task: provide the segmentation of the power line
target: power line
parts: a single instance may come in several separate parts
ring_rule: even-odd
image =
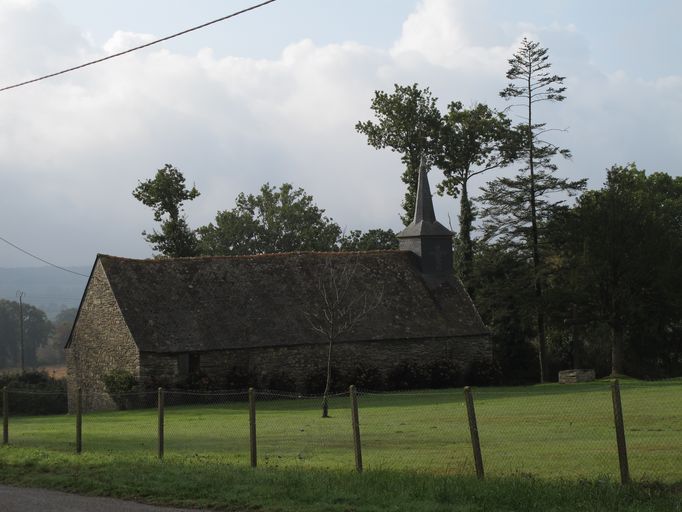
[[[88,278],[91,276],[74,271],[68,269],[55,264],[40,257],[20,247],[6,239],[0,236],[0,241],[2,241],[23,253],[31,257],[48,265],[63,271],[80,276]]]
[[[60,75],[102,62],[166,41],[226,20],[259,8],[276,1],[277,0],[268,0],[222,17],[182,31],[127,50],[123,51],[70,68],[12,85],[0,88],[0,92],[19,87]]]

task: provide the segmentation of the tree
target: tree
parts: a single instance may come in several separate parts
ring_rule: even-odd
[[[573,302],[576,308],[583,304],[582,317],[607,325],[610,332],[610,368],[613,375],[623,374],[627,368],[626,348],[631,350],[632,371],[641,375],[648,371],[660,375],[669,372],[671,367],[679,368],[682,361],[682,280],[679,270],[682,265],[682,177],[673,178],[666,173],[654,173],[648,176],[634,164],[614,167],[608,170],[606,182],[601,190],[587,192],[580,197],[576,206],[557,225],[564,234],[561,250],[566,266],[575,270]]]
[[[18,302],[0,299],[0,367],[20,366],[20,308]],[[23,303],[23,318],[25,365],[29,367],[35,367],[37,363],[36,353],[38,349],[46,344],[52,325],[43,311],[29,304]]]
[[[199,236],[199,252],[204,255],[235,255],[303,251],[329,251],[334,250],[341,231],[338,225],[324,215],[324,210],[317,207],[311,195],[306,194],[302,188],[294,189],[290,183],[284,183],[278,188],[267,183],[261,187],[259,196],[241,194],[237,196],[235,208],[217,213],[215,222],[196,229]]]
[[[558,210],[566,209],[565,200],[585,188],[586,180],[571,181],[557,177],[543,169],[535,173],[534,180],[522,170],[514,178],[500,177],[484,186],[480,198],[484,242],[493,242],[520,260],[530,262],[532,270],[532,281],[535,285],[531,307],[535,310],[536,330],[541,382],[547,378],[547,351],[545,335],[545,319],[543,290],[547,275],[547,268],[544,264],[546,249],[544,242],[548,229],[549,220],[557,215]],[[530,197],[535,205],[534,211],[530,207]]]
[[[436,98],[432,97],[429,88],[420,89],[416,83],[411,86],[400,86],[396,83],[392,94],[381,91],[376,91],[370,107],[374,112],[378,122],[357,122],[355,130],[367,136],[368,144],[377,149],[389,147],[392,151],[400,153],[405,169],[402,175],[402,181],[408,186],[402,205],[404,213],[401,217],[404,224],[408,225],[413,218],[414,200],[417,186],[420,161],[421,156],[434,156],[438,151],[438,140],[441,124],[441,115],[436,105]]]
[[[57,364],[64,362],[64,349],[74,323],[77,312],[77,308],[69,308],[61,311],[52,322],[52,327],[49,336],[45,345],[38,348],[37,353],[38,363],[42,365]]]
[[[359,268],[359,262],[357,258],[348,256],[327,257],[318,278],[317,286],[319,307],[304,312],[312,330],[324,336],[327,341],[327,352],[326,375],[322,406],[322,418],[328,417],[328,398],[331,388],[332,366],[332,353],[334,344],[339,338],[348,333],[374,309],[380,304],[383,296],[383,290],[372,290],[362,289],[357,272]]]
[[[440,150],[436,158],[436,164],[443,172],[445,178],[437,187],[439,194],[446,193],[454,198],[460,195],[460,208],[457,258],[461,277],[471,292],[472,263],[474,251],[471,235],[474,221],[474,212],[468,190],[469,180],[474,177],[490,170],[508,165],[515,159],[518,142],[517,132],[511,129],[511,122],[504,114],[496,112],[480,102],[470,109],[464,109],[461,102],[453,102],[448,105],[448,112],[443,118],[440,137]]]
[[[185,188],[185,179],[182,173],[170,164],[166,164],[163,168],[159,169],[154,178],[139,183],[133,191],[133,197],[154,210],[154,220],[161,223],[161,231],[149,233],[143,230],[142,234],[147,242],[151,244],[153,249],[168,257],[183,257],[197,255],[197,243],[195,234],[189,227],[183,214],[183,203],[194,199],[200,195],[195,186],[190,189]]]
[[[339,249],[342,251],[361,251],[384,250],[398,249],[398,240],[395,233],[390,229],[385,230],[380,228],[375,229],[371,229],[363,233],[361,230],[351,230],[348,235],[342,236],[339,241]]]
[[[484,202],[489,203],[494,218],[488,224],[488,235],[496,232],[509,239],[511,234],[523,231],[526,235],[519,239],[529,250],[533,265],[538,344],[541,382],[545,380],[547,371],[545,321],[543,306],[542,255],[540,249],[540,223],[544,207],[555,204],[547,201],[542,202],[542,197],[557,192],[572,192],[584,188],[585,183],[580,181],[572,183],[554,178],[552,174],[558,169],[552,158],[558,155],[569,158],[571,152],[547,141],[544,137],[550,131],[544,123],[536,123],[533,118],[533,106],[541,102],[560,102],[565,99],[563,81],[565,77],[549,74],[551,64],[548,60],[547,49],[540,47],[539,43],[524,38],[519,49],[509,61],[510,66],[506,75],[511,82],[499,94],[506,100],[520,99],[522,103],[511,106],[524,108],[524,122],[518,128],[523,140],[520,155],[525,162],[525,166],[514,180],[500,179],[489,185]],[[515,215],[505,214],[499,206],[514,206]],[[528,208],[528,214],[518,208]]]
[[[533,291],[527,284],[532,276],[532,267],[529,261],[522,259],[501,244],[489,244],[478,241],[475,245],[476,255],[474,261],[472,276],[472,283],[477,292],[476,306],[485,324],[490,329],[494,360],[499,362],[506,384],[524,384],[537,381],[538,373],[537,366],[532,364],[536,357],[536,351],[531,344],[533,337],[533,311],[532,307]]]

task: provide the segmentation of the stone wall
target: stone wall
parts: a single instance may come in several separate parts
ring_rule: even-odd
[[[436,361],[451,360],[465,370],[472,361],[479,359],[488,359],[492,357],[489,337],[461,337],[457,338],[438,338],[411,340],[372,341],[344,343],[340,342],[333,347],[333,366],[342,373],[348,373],[361,364],[378,368],[385,376],[388,371],[403,360],[412,360],[424,364]],[[236,367],[248,371],[257,377],[259,386],[266,387],[271,376],[284,374],[292,378],[300,388],[306,376],[326,366],[327,345],[301,345],[285,347],[273,347],[201,352],[201,371],[212,377],[224,377],[229,370]],[[163,354],[144,352],[140,354],[141,366],[140,379],[149,386],[160,380],[170,382],[178,378],[178,354],[172,353]]]
[[[567,384],[593,381],[596,377],[594,369],[572,369],[568,370],[564,370],[559,372],[558,376],[558,380],[560,384]]]
[[[139,378],[140,370],[139,352],[120,310],[101,265],[98,260],[79,312],[70,343],[66,350],[67,374],[67,383],[69,399],[69,412],[75,409],[75,394],[78,386],[82,387],[85,410],[89,410],[115,407],[112,400],[95,394],[107,392],[101,378],[114,369],[124,369]]]

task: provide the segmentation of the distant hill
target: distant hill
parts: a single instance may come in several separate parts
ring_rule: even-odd
[[[0,268],[0,299],[18,300],[16,295],[17,289],[25,292],[24,301],[41,309],[52,319],[61,311],[68,308],[77,308],[87,282],[87,278],[72,274],[49,266],[43,267]],[[88,276],[91,267],[68,267],[68,269]]]

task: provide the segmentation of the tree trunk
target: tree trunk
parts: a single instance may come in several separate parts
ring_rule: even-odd
[[[579,340],[578,328],[577,321],[577,315],[576,311],[575,306],[572,306],[571,311],[571,352],[572,366],[575,370],[581,367],[581,350]]]
[[[622,323],[616,321],[611,327],[611,375],[615,376],[624,374],[624,329]]]
[[[322,418],[328,418],[328,412],[329,408],[328,403],[328,396],[330,391],[331,377],[331,362],[333,343],[333,338],[329,338],[328,354],[327,365],[326,382],[324,391],[323,395],[322,410]]]
[[[532,93],[531,80],[532,74],[529,70],[528,77],[528,145],[529,156],[530,192],[529,196],[531,215],[532,253],[534,277],[534,285],[536,300],[536,311],[537,331],[538,351],[540,370],[540,383],[544,383],[547,375],[545,321],[544,312],[542,300],[543,292],[540,274],[541,259],[540,261],[538,234],[536,197],[534,163],[534,137],[532,121]]]
[[[473,246],[471,238],[471,234],[473,219],[473,215],[471,203],[468,196],[467,182],[463,181],[461,185],[460,214],[459,218],[460,224],[459,241],[460,239],[461,261],[462,265],[460,271],[462,280],[469,293],[473,299],[473,290],[471,287],[471,278],[473,262]]]

